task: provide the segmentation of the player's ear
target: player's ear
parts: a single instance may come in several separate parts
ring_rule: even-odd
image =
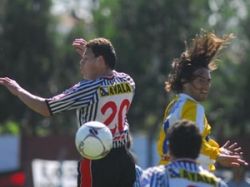
[[[97,57],[98,62],[99,62],[104,65],[106,65],[104,57],[100,55],[100,56]]]

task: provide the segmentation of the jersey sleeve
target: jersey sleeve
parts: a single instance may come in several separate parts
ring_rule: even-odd
[[[203,155],[208,155],[211,159],[216,160],[219,154],[219,146],[215,140],[211,139],[208,140],[208,141],[204,139],[202,141],[202,148],[201,153],[205,154]]]
[[[49,108],[51,115],[55,114],[56,113],[64,111],[69,110],[77,109],[81,107],[87,106],[92,99],[94,94],[95,94],[97,89],[99,86],[99,82],[95,81],[83,81],[66,90],[60,94],[46,100],[46,102]]]

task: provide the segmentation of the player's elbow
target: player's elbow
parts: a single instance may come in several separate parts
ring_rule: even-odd
[[[36,111],[36,112],[44,117],[50,117],[52,115],[47,111]]]
[[[51,116],[50,112],[46,112],[40,115],[43,115],[45,117],[51,117]]]
[[[43,116],[46,117],[50,117],[51,115],[51,114],[48,107],[46,106],[48,105],[41,105],[41,107],[37,109],[37,112]]]

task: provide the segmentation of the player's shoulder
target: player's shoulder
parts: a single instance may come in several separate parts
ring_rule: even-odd
[[[140,178],[140,182],[141,186],[149,187],[150,186],[159,186],[160,182],[161,184],[163,180],[164,182],[165,172],[165,167],[164,165],[160,165],[160,166],[151,167],[143,171],[141,176]]]
[[[132,86],[133,89],[135,89],[135,82],[131,76],[123,72],[118,72],[114,70],[113,72],[114,78],[117,80],[115,81],[121,82],[125,82],[129,84],[131,86]]]
[[[133,78],[128,74],[123,72],[119,72],[114,70],[113,73],[115,77],[126,79],[129,79],[133,81]]]
[[[180,93],[180,95],[179,93],[176,99],[177,99],[177,102],[175,102],[180,104],[185,108],[190,109],[194,108],[192,109],[196,109],[198,108],[202,110],[204,110],[204,107],[197,101],[190,96],[184,93]]]
[[[113,70],[113,74],[116,76],[124,77],[127,76],[131,76],[129,75],[128,74],[124,72],[120,72],[115,70]]]
[[[69,89],[65,92],[69,92],[68,91],[70,92],[74,91],[72,92],[77,92],[82,91],[88,89],[86,90],[91,90],[98,89],[99,86],[100,88],[100,84],[101,86],[103,81],[101,80],[96,79],[98,80],[82,80],[75,84]]]
[[[102,84],[103,80],[102,79],[88,80],[84,79],[82,80],[75,85],[75,87],[86,87],[91,86],[89,87],[94,86],[101,84]]]
[[[184,93],[180,93],[177,95],[177,99],[180,101],[184,102],[188,102],[197,105],[195,104],[200,104],[198,102],[189,95]]]
[[[158,166],[150,167],[147,169],[143,170],[142,175],[144,177],[149,177],[153,175],[159,175],[157,176],[164,175],[165,171],[165,169],[166,169],[164,165],[160,165]]]
[[[216,183],[216,186],[221,187],[227,187],[227,184],[219,177],[218,177],[213,173],[207,170],[202,168],[200,171],[200,174],[203,176],[205,176],[210,179],[211,182],[212,180],[215,185]]]

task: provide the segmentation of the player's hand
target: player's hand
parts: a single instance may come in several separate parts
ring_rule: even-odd
[[[13,95],[17,95],[20,90],[22,89],[16,81],[11,79],[7,77],[0,77],[0,85],[2,85],[6,87]]]
[[[232,155],[243,155],[243,153],[241,147],[240,148],[236,142],[232,143],[229,141],[228,141],[220,148],[220,152],[221,154]]]
[[[242,159],[240,155],[233,155],[223,154],[219,154],[219,155],[216,161],[220,164],[225,167],[235,167],[246,166],[249,164],[244,160]]]
[[[87,41],[82,38],[76,38],[73,42],[72,44],[78,54],[79,54],[82,58],[86,49],[86,47]]]

